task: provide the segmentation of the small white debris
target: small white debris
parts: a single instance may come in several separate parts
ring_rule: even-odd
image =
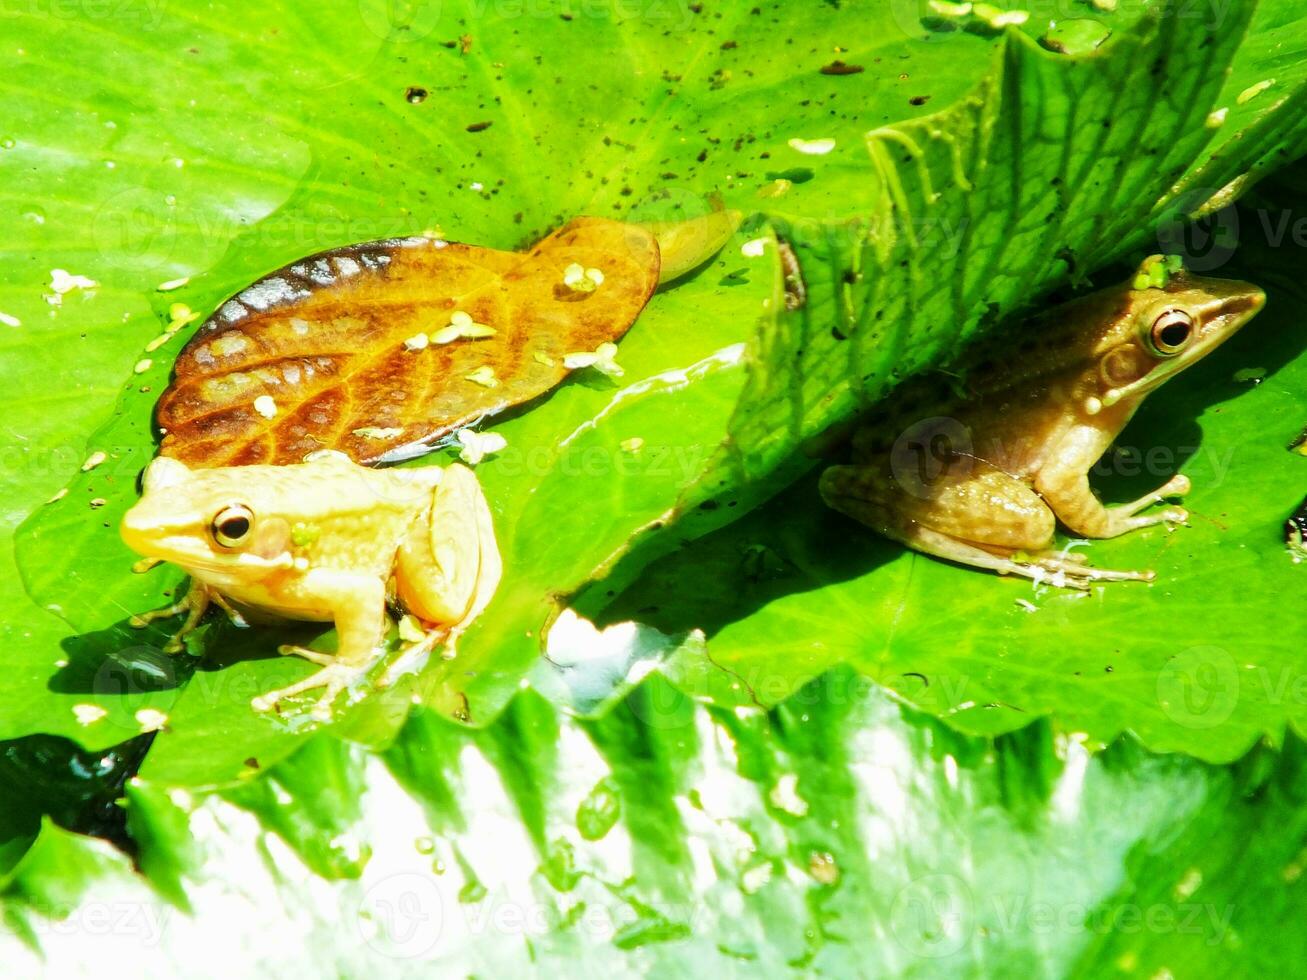
[[[382,440],[396,437],[402,434],[405,429],[397,427],[363,427],[352,430],[352,434],[361,438]]]
[[[638,452],[644,447],[644,438],[636,436],[623,440],[619,444],[622,451],[633,454]]]
[[[208,345],[213,354],[219,357],[227,357],[242,353],[248,348],[248,339],[242,334],[238,332],[221,335]]]
[[[1029,12],[1022,10],[1005,11],[997,8],[990,4],[977,4],[973,6],[972,13],[985,24],[992,29],[997,30],[1007,26],[1016,26],[1026,23],[1030,16]]]
[[[190,280],[189,276],[183,277],[166,281],[156,286],[156,291],[164,292],[174,290],[182,287],[188,284]]]
[[[108,712],[105,708],[91,704],[77,704],[72,706],[73,713],[79,724],[86,726],[98,721],[107,716]]]
[[[610,342],[601,343],[593,352],[577,352],[564,354],[564,367],[570,370],[591,368],[613,379],[618,379],[624,375],[624,369],[616,363],[617,345]]]
[[[66,270],[57,268],[51,270],[50,288],[52,292],[45,295],[46,301],[53,306],[61,305],[65,294],[75,290],[91,290],[96,288],[100,285],[97,281],[81,275],[70,274]]]
[[[1228,107],[1222,107],[1209,113],[1206,119],[1206,127],[1216,129],[1223,125],[1228,115]]]
[[[81,466],[81,472],[87,472],[99,466],[107,460],[107,454],[103,451],[94,451]]]
[[[289,323],[292,330],[296,335],[303,336],[309,334],[310,324],[301,318],[290,318]]]
[[[764,861],[744,871],[741,877],[741,888],[747,894],[754,894],[767,884],[772,879],[773,870],[770,861]]]
[[[426,333],[419,333],[404,340],[404,348],[410,351],[419,351],[424,349],[429,345],[430,339]]]
[[[488,455],[502,451],[507,445],[507,441],[502,435],[493,432],[482,434],[470,429],[461,429],[456,432],[456,437],[462,448],[458,457],[465,463],[471,466],[477,465]]]
[[[62,499],[68,494],[68,488],[64,487],[55,493],[48,501],[48,503],[52,504]]]
[[[96,497],[89,501],[89,507],[92,509],[99,509],[103,507],[107,504],[106,498],[100,497]]]
[[[465,376],[465,379],[476,384],[489,388],[497,387],[499,383],[493,367],[488,365],[485,365],[476,369]]]
[[[602,271],[596,268],[585,268],[578,263],[572,263],[564,269],[563,282],[569,289],[579,292],[592,292],[605,281]]]
[[[165,713],[149,708],[142,708],[135,712],[134,717],[141,727],[141,732],[146,733],[161,730],[168,721],[168,717]]]
[[[135,374],[142,374],[149,370],[152,366],[152,359],[148,358],[144,358],[135,363],[133,370]]]
[[[778,809],[797,817],[803,817],[808,813],[809,807],[808,803],[799,796],[797,792],[798,775],[794,773],[788,773],[781,776],[769,794],[769,799],[773,806]]]
[[[184,326],[198,319],[200,314],[194,311],[187,305],[183,303],[172,303],[169,308],[169,323],[165,329],[171,332],[175,332]]]
[[[1203,881],[1202,871],[1196,867],[1190,867],[1172,889],[1172,893],[1176,901],[1182,902],[1188,900],[1201,885]]]
[[[6,313],[0,312],[0,324],[16,328],[21,326],[21,319]]]
[[[1028,613],[1032,613],[1038,611],[1038,607],[1033,603],[1024,599],[1019,598],[1015,600],[1016,605]]]
[[[1276,79],[1273,78],[1261,81],[1245,89],[1237,96],[1236,101],[1238,105],[1243,105],[1250,101],[1264,91],[1276,84]]]
[[[255,411],[264,418],[271,419],[277,414],[277,406],[274,400],[271,396],[265,394],[255,398],[253,405]]]
[[[742,244],[740,249],[742,254],[746,257],[752,258],[764,256],[769,240],[766,238],[758,238],[746,242]]]
[[[788,145],[797,152],[807,155],[824,155],[829,153],[836,147],[836,141],[832,138],[821,138],[809,140],[795,137],[788,140]]]
[[[478,339],[495,336],[496,330],[488,325],[475,322],[471,316],[464,311],[456,310],[451,315],[449,325],[437,331],[431,338],[431,342],[440,345],[447,344],[459,339]]]

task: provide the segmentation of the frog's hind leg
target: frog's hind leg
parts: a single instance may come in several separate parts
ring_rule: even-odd
[[[378,687],[386,687],[424,662],[436,645],[445,644],[445,656],[452,656],[452,644],[459,632],[479,615],[495,592],[503,570],[495,537],[491,512],[477,479],[470,469],[456,464],[444,469],[427,518],[414,524],[400,548],[396,560],[396,592],[402,606],[424,623],[427,635],[407,645],[378,681]]]
[[[828,504],[880,532],[919,551],[954,562],[1070,588],[1085,589],[1094,581],[1150,581],[1153,573],[1096,569],[1085,564],[1082,555],[1051,551],[1055,522],[1052,512],[1028,485],[991,466],[979,462],[968,472],[941,477],[937,485],[910,494],[887,473],[875,467],[834,467],[822,474],[821,491]]]

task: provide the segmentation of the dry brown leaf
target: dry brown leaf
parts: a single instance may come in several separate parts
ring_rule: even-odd
[[[203,324],[178,357],[172,382],[159,401],[155,418],[164,434],[160,451],[194,466],[300,462],[309,451],[335,448],[363,464],[414,455],[453,430],[536,397],[557,385],[568,373],[563,356],[620,339],[643,308],[659,279],[659,249],[649,230],[603,219],[577,218],[522,254],[426,238],[398,239],[348,246],[313,255],[260,279],[228,301]],[[491,336],[436,342],[467,320],[494,330]],[[602,272],[602,284],[566,285],[565,272],[573,265]]]

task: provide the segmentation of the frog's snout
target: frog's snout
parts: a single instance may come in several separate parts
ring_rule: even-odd
[[[119,526],[120,536],[127,546],[138,553],[144,553],[143,549],[149,536],[150,523],[139,502],[124,514]]]

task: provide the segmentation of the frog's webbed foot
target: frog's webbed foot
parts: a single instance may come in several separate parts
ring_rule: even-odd
[[[209,589],[192,578],[187,594],[179,601],[163,608],[134,615],[129,620],[129,624],[132,628],[141,629],[153,622],[186,613],[187,617],[180,629],[170,637],[163,647],[165,653],[177,653],[182,651],[184,638],[198,627],[207,609],[212,597]]]
[[[365,675],[369,667],[343,663],[333,656],[299,647],[285,646],[278,649],[281,653],[298,655],[322,665],[322,669],[299,681],[285,687],[269,691],[252,699],[251,706],[255,711],[264,712],[274,709],[285,699],[306,691],[322,689],[322,693],[308,714],[317,721],[330,721],[332,704],[338,695]]]

